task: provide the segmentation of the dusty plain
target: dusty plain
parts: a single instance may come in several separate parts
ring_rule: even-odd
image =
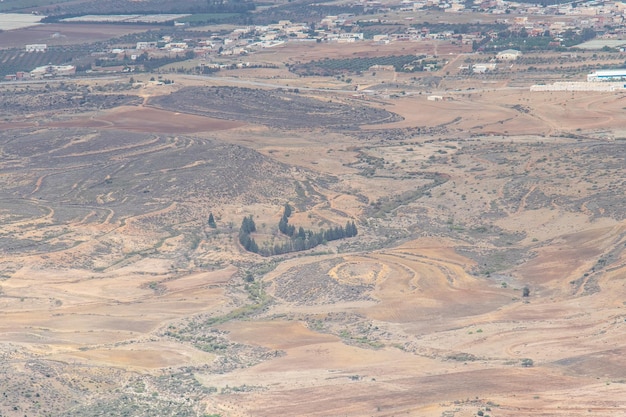
[[[0,137],[0,366],[7,377],[0,380],[0,415],[5,416],[423,416],[431,417],[604,416],[626,414],[626,200],[626,122],[623,93],[531,92],[511,76],[467,81],[453,73],[433,87],[405,74],[361,74],[358,92],[333,77],[296,77],[283,67],[210,77],[174,76],[175,85],[138,84],[128,89],[128,77],[105,81],[78,81],[47,86],[58,94],[81,92],[85,105],[55,113],[31,99],[26,116],[5,110]],[[314,230],[356,221],[359,235],[302,252],[266,258],[246,252],[238,243],[238,229],[244,216],[253,215],[260,245],[282,239],[277,227],[285,202],[295,209],[290,222]],[[320,45],[304,50],[283,48],[255,58],[283,63],[349,52]],[[465,51],[448,48],[449,60],[464,61]],[[2,86],[2,95],[16,95],[20,87]],[[210,212],[216,217],[216,229],[206,224]],[[431,94],[442,94],[447,100],[429,101]],[[25,93],[35,97],[42,84]]]
[[[19,48],[26,44],[44,43],[51,46],[60,45],[75,45],[82,44],[86,42],[94,42],[107,40],[113,37],[119,36],[130,33],[143,32],[149,29],[155,29],[155,26],[137,25],[130,25],[122,27],[114,24],[74,24],[70,25],[58,24],[48,24],[8,31],[0,38],[0,48]]]

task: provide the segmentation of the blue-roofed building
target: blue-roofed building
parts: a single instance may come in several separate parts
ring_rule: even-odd
[[[587,75],[587,82],[610,81],[626,81],[626,68],[621,69],[601,70],[594,71]]]

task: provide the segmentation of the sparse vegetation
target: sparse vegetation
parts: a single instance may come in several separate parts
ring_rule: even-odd
[[[357,73],[362,72],[380,67],[391,67],[393,71],[410,72],[416,72],[423,71],[427,68],[434,69],[438,69],[438,60],[426,57],[425,55],[418,56],[412,55],[404,55],[400,56],[386,55],[388,56],[362,58],[326,59],[290,66],[289,70],[299,75],[314,76],[332,76],[345,73]]]
[[[400,10],[394,5],[350,5],[298,2],[270,3],[253,12],[245,1],[216,4],[162,0],[107,2],[82,1],[47,5],[56,20],[70,9],[99,11],[118,3],[121,10],[199,9],[167,26],[100,25],[97,31],[80,31],[83,24],[54,23],[59,33],[49,38],[49,53],[33,54],[10,48],[0,54],[9,70],[15,61],[27,66],[74,49],[85,78],[3,82],[0,139],[0,301],[2,318],[0,415],[121,416],[329,415],[414,414],[423,410],[445,416],[512,412],[530,397],[538,414],[566,399],[568,417],[619,413],[625,406],[620,337],[624,320],[620,296],[625,243],[624,162],[623,92],[529,92],[530,83],[577,79],[593,69],[624,63],[618,52],[555,51],[584,32],[522,33],[521,26],[571,24],[571,16],[533,16],[525,23],[522,3],[510,8],[507,17],[491,13],[478,25],[476,10],[495,5],[465,3],[466,11]],[[528,51],[558,36],[547,53],[526,52],[513,63],[498,62],[493,72],[473,73],[471,67],[496,60],[494,52],[470,53],[471,44],[486,51],[525,43]],[[294,33],[285,44],[253,51],[294,17],[304,17],[306,36],[320,36],[320,42],[300,42]],[[338,15],[323,34],[338,32],[381,36],[381,42],[335,43],[322,39],[319,22],[324,15]],[[73,46],[75,29],[93,37],[136,31],[106,42]],[[247,22],[243,28],[186,26],[224,17]],[[144,55],[122,52],[147,39],[163,48]],[[125,73],[107,78],[85,73],[94,64]],[[166,53],[167,37],[190,44],[190,51]],[[171,60],[190,60],[140,73],[152,54],[154,65]],[[333,77],[298,77],[298,70],[333,72]],[[610,22],[602,30],[607,37],[618,36]],[[204,67],[205,77],[181,75]],[[249,56],[233,53],[232,46],[246,48]],[[401,43],[394,35],[421,39]]]

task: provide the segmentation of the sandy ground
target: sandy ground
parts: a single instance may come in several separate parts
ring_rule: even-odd
[[[531,92],[524,89],[486,89],[480,91],[450,92],[432,93],[449,99],[445,101],[430,101],[424,96],[414,96],[395,100],[392,110],[404,116],[406,120],[388,126],[393,127],[426,126],[431,127],[441,125],[464,132],[479,134],[488,134],[507,135],[513,132],[518,135],[532,134],[553,135],[563,132],[585,131],[599,129],[603,130],[618,129],[624,124],[623,115],[621,111],[623,96],[619,94],[606,94],[590,92],[574,94],[570,92]]]

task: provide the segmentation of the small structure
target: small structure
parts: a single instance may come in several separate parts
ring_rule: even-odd
[[[475,73],[479,74],[484,73],[488,71],[492,71],[496,69],[497,65],[496,63],[491,62],[489,63],[477,63],[473,65],[472,66],[472,72]]]

